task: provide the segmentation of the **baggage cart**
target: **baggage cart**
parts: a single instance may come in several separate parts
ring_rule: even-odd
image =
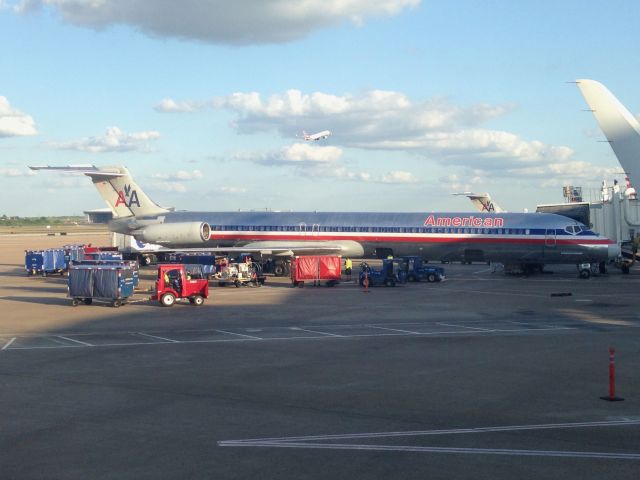
[[[328,287],[332,287],[341,281],[341,256],[293,256],[291,263],[291,276],[292,286],[303,287],[306,280],[316,283],[325,282]]]
[[[87,305],[93,304],[93,299],[108,302],[114,307],[118,307],[125,303],[134,293],[134,270],[127,264],[72,264],[69,268],[68,295],[71,299],[71,306],[77,306],[81,302]]]

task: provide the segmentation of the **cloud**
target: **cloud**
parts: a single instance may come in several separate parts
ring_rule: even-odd
[[[185,185],[181,183],[168,181],[166,182],[153,182],[152,187],[157,190],[160,190],[164,192],[171,192],[184,193],[188,191]]]
[[[0,96],[0,138],[6,137],[23,136],[28,136],[37,135],[37,132],[34,121],[32,117],[16,109],[12,108],[7,98],[3,96]]]
[[[418,179],[410,172],[404,171],[391,171],[383,176],[380,181],[381,183],[394,184],[408,184],[417,183]]]
[[[155,131],[149,131],[127,134],[117,127],[109,127],[104,136],[89,137],[74,141],[61,143],[52,142],[47,145],[60,150],[72,150],[91,153],[126,152],[134,151],[149,152],[148,141],[157,140],[160,136],[159,132]]]
[[[232,126],[241,134],[276,131],[284,137],[292,136],[302,124],[309,132],[329,128],[335,133],[328,141],[352,148],[406,152],[421,156],[427,161],[435,161],[449,168],[453,166],[466,170],[477,170],[476,178],[488,175],[505,177],[515,175],[532,175],[534,166],[553,175],[552,165],[561,165],[575,160],[573,150],[567,146],[547,144],[538,140],[527,140],[516,134],[507,131],[483,128],[483,124],[505,116],[516,107],[511,104],[496,105],[481,103],[464,106],[454,104],[447,98],[437,97],[417,102],[401,92],[373,90],[357,95],[346,94],[341,96],[319,92],[304,94],[297,89],[263,98],[258,92],[237,93],[213,99],[209,104],[215,109],[226,109],[236,114]],[[388,182],[399,182],[401,177],[388,174],[382,178]]]
[[[195,112],[202,109],[206,104],[202,102],[188,101],[177,102],[171,99],[165,98],[153,108],[160,113],[188,113]]]
[[[272,152],[238,152],[233,157],[233,161],[246,161],[267,166],[276,167],[289,166],[294,168],[294,173],[300,176],[323,178],[335,178],[348,180],[369,181],[370,175],[365,172],[352,172],[340,163],[343,152],[340,148],[332,146],[319,146],[307,143],[296,143]]]
[[[171,173],[154,173],[151,177],[153,180],[151,185],[154,189],[166,192],[186,193],[188,189],[186,185],[182,182],[191,182],[203,178],[202,172],[198,170],[188,171],[181,170]]]
[[[20,13],[35,12],[44,6],[57,12],[68,23],[97,29],[120,24],[129,25],[153,37],[175,37],[213,43],[240,45],[289,42],[306,37],[317,30],[341,24],[348,21],[360,26],[369,17],[397,15],[404,10],[418,6],[421,0],[314,0],[294,1],[272,0],[238,0],[231,2],[224,0],[158,0],[151,2],[143,0],[21,0],[14,9]]]
[[[292,145],[283,147],[280,151],[274,154],[267,155],[260,163],[267,164],[319,164],[333,163],[339,160],[343,153],[342,149],[332,146],[315,146],[308,144],[296,143]]]
[[[202,172],[198,170],[188,171],[180,170],[176,172],[167,174],[158,173],[152,174],[152,178],[157,179],[165,180],[174,182],[183,181],[191,181],[202,178],[203,176]]]
[[[289,90],[282,94],[275,94],[263,100],[258,92],[234,93],[225,97],[216,97],[209,104],[215,109],[228,109],[237,115],[233,124],[239,133],[248,134],[274,130],[287,137],[298,130],[301,123],[309,132],[329,128],[340,136],[340,141],[347,146],[381,149],[398,149],[417,148],[421,147],[420,137],[429,132],[476,126],[491,119],[501,117],[513,109],[513,105],[491,105],[483,103],[462,107],[451,104],[447,98],[438,97],[423,101],[413,101],[403,93],[392,91],[372,90],[356,96],[349,94],[340,96],[319,92],[304,94],[298,90]]]
[[[32,176],[37,175],[36,171],[28,170],[23,170],[15,168],[6,168],[4,169],[0,169],[0,177],[13,177]]]
[[[214,191],[219,193],[230,194],[240,194],[245,193],[247,192],[247,188],[243,187],[229,186],[220,186],[222,187],[215,188]]]

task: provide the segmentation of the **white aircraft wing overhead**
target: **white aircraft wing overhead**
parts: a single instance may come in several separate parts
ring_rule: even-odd
[[[628,176],[632,184],[636,186],[640,185],[640,125],[636,119],[603,84],[593,80],[585,79],[576,80],[577,85],[606,137],[623,169]]]

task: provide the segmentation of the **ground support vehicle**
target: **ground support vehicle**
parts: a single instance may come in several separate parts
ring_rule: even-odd
[[[403,256],[402,258],[406,274],[407,281],[412,282],[426,281],[429,282],[438,282],[444,280],[445,276],[444,268],[427,265],[423,258],[418,256]]]
[[[224,263],[220,265],[220,270],[213,279],[218,281],[218,285],[222,287],[228,284],[232,284],[239,288],[242,285],[248,285],[259,286],[264,285],[266,278],[260,266],[257,262],[242,262],[238,263]]]
[[[341,279],[341,256],[294,256],[291,261],[291,276],[292,286],[303,287],[306,281],[312,281],[317,285],[324,281],[328,287],[332,287],[339,283]]]
[[[162,264],[158,266],[158,276],[155,285],[155,292],[151,299],[159,301],[162,306],[169,307],[174,305],[178,299],[188,299],[191,304],[195,306],[201,306],[209,294],[209,287],[207,279],[190,279],[183,264]]]
[[[389,287],[393,287],[401,281],[396,271],[394,271],[394,261],[390,259],[385,259],[382,263],[382,267],[380,270],[371,268],[368,263],[364,262],[360,264],[359,283],[361,286],[365,286],[365,278],[368,282],[367,286],[383,285]]]
[[[134,293],[134,271],[129,264],[71,264],[69,268],[68,289],[68,295],[71,299],[72,306],[76,306],[81,302],[87,305],[92,304],[94,299],[109,302],[114,307],[118,307],[125,303]]]

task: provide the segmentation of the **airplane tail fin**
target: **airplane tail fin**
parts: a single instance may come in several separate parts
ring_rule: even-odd
[[[577,85],[611,146],[620,164],[629,177],[632,183],[640,185],[640,125],[637,120],[604,85],[596,81],[587,79],[576,80]]]
[[[504,212],[502,208],[494,202],[492,201],[491,196],[487,193],[483,193],[477,194],[469,192],[462,193],[458,193],[453,195],[464,195],[468,197],[471,201],[478,211],[483,212],[495,213]]]
[[[94,185],[104,200],[112,210],[115,217],[146,216],[160,215],[171,210],[161,207],[151,200],[133,180],[127,169],[122,166],[118,167],[114,166],[100,168],[90,165],[71,165],[64,167],[38,166],[30,166],[30,170],[47,170],[78,174],[83,174],[91,178]]]

